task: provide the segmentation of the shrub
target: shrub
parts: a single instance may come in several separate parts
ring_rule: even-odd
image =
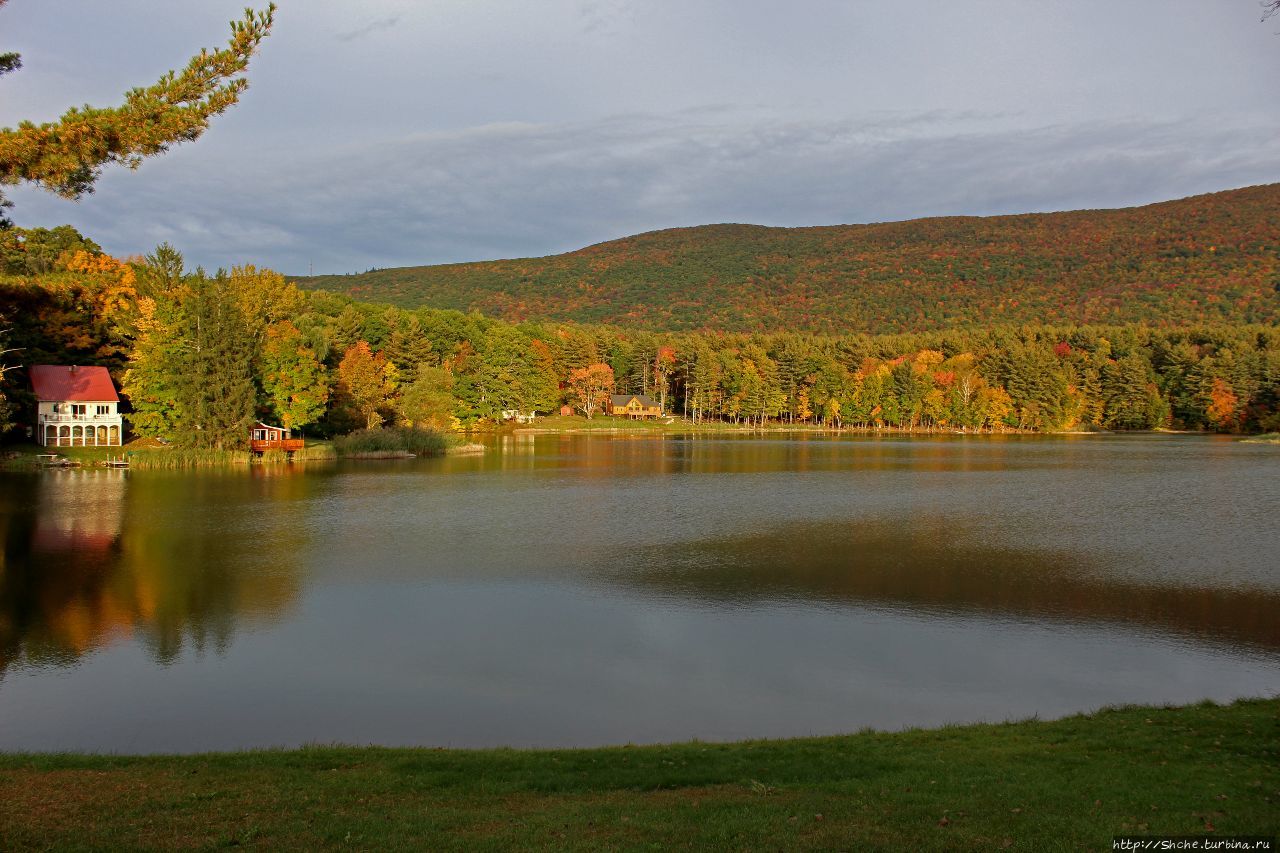
[[[443,435],[432,430],[392,427],[358,430],[347,435],[335,438],[334,447],[338,455],[350,457],[392,456],[413,454],[420,455],[442,455],[445,451],[447,444]]]

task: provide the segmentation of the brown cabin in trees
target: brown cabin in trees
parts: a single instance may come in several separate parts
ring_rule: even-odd
[[[661,417],[663,413],[661,404],[647,395],[636,395],[611,395],[611,399],[609,413],[615,416],[623,416],[635,418],[654,417]]]
[[[303,449],[304,445],[304,440],[300,438],[295,439],[290,437],[290,429],[269,425],[259,421],[251,429],[251,435],[250,448],[252,452],[259,453],[269,450],[279,450],[291,452]]]

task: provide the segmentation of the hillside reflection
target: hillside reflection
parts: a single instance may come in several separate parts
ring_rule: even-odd
[[[4,546],[0,562],[0,674],[14,665],[65,667],[89,652],[129,637],[138,640],[158,663],[170,663],[185,650],[225,652],[239,626],[274,621],[297,599],[301,582],[297,556],[303,528],[290,523],[289,492],[305,488],[302,476],[276,476],[267,468],[248,478],[242,473],[132,477],[128,471],[86,470],[50,471],[0,480],[0,538]],[[264,517],[242,518],[267,501],[273,509]]]
[[[1270,589],[1142,584],[1107,576],[1101,557],[968,541],[968,530],[960,520],[933,517],[894,521],[786,525],[753,534],[650,548],[638,555],[630,571],[613,575],[612,582],[685,600],[739,606],[756,602],[794,601],[898,608],[914,612],[975,613],[1003,618],[1113,624],[1174,633],[1187,638],[1241,644],[1272,653],[1280,651],[1280,592]]]

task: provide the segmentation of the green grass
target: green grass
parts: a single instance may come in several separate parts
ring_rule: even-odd
[[[249,846],[270,849],[486,850],[719,849],[1103,850],[1115,834],[1276,834],[1280,829],[1280,699],[1160,709],[1128,707],[1065,719],[800,740],[556,751],[319,748],[175,757],[0,755],[0,849],[156,849]]]

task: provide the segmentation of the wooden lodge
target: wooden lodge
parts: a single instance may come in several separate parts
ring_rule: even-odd
[[[633,418],[660,417],[664,414],[660,403],[647,395],[636,395],[611,395],[609,414]]]
[[[251,429],[250,450],[255,453],[261,453],[271,450],[277,450],[291,452],[302,450],[304,446],[304,440],[300,438],[292,438],[288,429],[257,422]]]

